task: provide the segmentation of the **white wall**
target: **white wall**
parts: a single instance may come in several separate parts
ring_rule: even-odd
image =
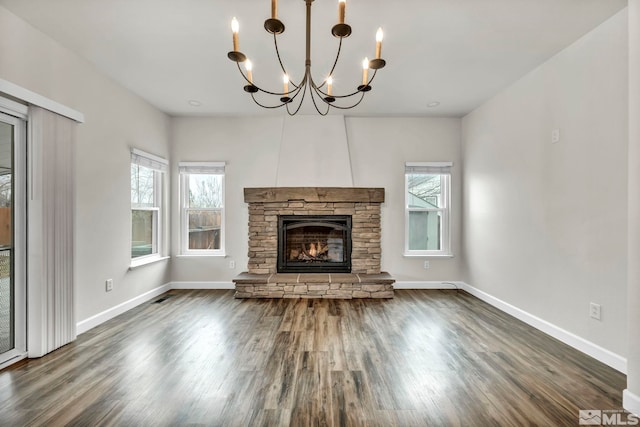
[[[629,135],[629,235],[628,256],[630,260],[640,260],[640,0],[629,0]],[[623,395],[623,404],[626,409],[636,414],[640,414],[640,335],[637,330],[640,323],[640,262],[629,262],[628,269],[628,322],[629,328],[627,336],[629,344],[628,353],[627,388]]]
[[[461,188],[460,169],[460,119],[388,118],[347,118],[343,121],[334,119],[327,121],[306,120],[308,134],[346,131],[354,187],[385,187],[387,199],[382,208],[382,267],[398,280],[417,281],[446,280],[460,280],[461,260],[459,256]],[[172,157],[174,171],[179,161],[226,161],[226,240],[227,258],[179,257],[172,261],[172,280],[191,282],[228,282],[240,272],[247,269],[247,206],[243,200],[243,188],[276,186],[277,171],[287,167],[291,157],[279,155],[282,139],[283,117],[272,118],[175,118],[172,124]],[[403,258],[404,210],[404,161],[454,161],[453,190],[453,247],[456,257],[449,259],[431,259],[431,270],[423,270],[423,258]],[[298,171],[300,163],[317,161],[307,150],[301,150],[293,167]],[[178,207],[173,206],[173,240],[178,241],[179,220]],[[172,184],[172,196],[177,201],[179,180],[175,177]],[[326,185],[321,176],[318,182],[300,179],[306,185]],[[236,260],[236,270],[228,269],[228,260]],[[329,124],[337,128],[332,130],[313,128]],[[177,254],[179,246],[175,243],[173,253]],[[336,173],[329,167],[326,174]],[[318,177],[318,171],[314,169],[313,174]],[[334,166],[342,168],[343,163]]]
[[[347,123],[347,131],[352,159],[354,185],[361,187],[385,187],[385,202],[382,208],[382,269],[389,272],[399,281],[457,281],[462,279],[461,232],[462,170],[461,172],[460,120],[453,118],[348,118]],[[405,162],[417,162],[453,161],[452,182],[451,221],[453,258],[440,258],[404,257],[404,202],[404,170]],[[430,270],[424,270],[423,264],[425,260],[430,260]]]
[[[299,187],[303,186],[314,187],[354,187],[351,169],[349,148],[346,134],[344,117],[340,115],[329,115],[325,116],[315,115],[284,117],[279,147],[278,166],[275,187]]]
[[[463,119],[464,197],[464,254],[467,268],[465,280],[472,286],[620,355],[626,355],[627,176],[627,13],[625,9],[474,111]],[[589,318],[589,302],[602,304],[602,321]],[[560,129],[561,141],[555,145],[551,141],[552,129]]]
[[[246,271],[247,264],[248,222],[248,212],[243,193],[243,187],[257,187],[274,186],[276,181],[276,167],[283,118],[175,118],[172,123],[172,170],[177,171],[177,164],[181,161],[226,161],[225,182],[225,246],[227,257],[178,257],[172,259],[171,281],[182,282],[229,282],[241,271]],[[180,246],[180,217],[178,203],[173,203],[172,208],[172,255],[178,255]],[[172,180],[172,200],[178,200],[179,181],[177,172]],[[229,260],[236,260],[236,270],[228,269]]]
[[[76,320],[81,321],[166,283],[168,276],[167,261],[128,272],[130,258],[130,145],[164,157],[169,156],[169,118],[142,100],[97,72],[93,66],[0,6],[0,77],[84,113],[86,122],[78,127],[76,159],[77,163],[76,190]],[[114,291],[105,293],[105,281],[108,277],[114,279]]]

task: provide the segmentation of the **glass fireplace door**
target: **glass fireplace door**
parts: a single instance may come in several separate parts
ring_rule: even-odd
[[[342,273],[351,273],[351,236],[352,220],[351,216],[341,215],[312,215],[308,216],[298,215],[283,215],[278,217],[278,273],[309,273],[313,272]]]

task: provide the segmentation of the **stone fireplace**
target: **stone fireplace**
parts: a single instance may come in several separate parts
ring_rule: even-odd
[[[370,297],[393,298],[393,280],[387,273],[381,272],[381,248],[380,207],[384,200],[384,188],[322,187],[273,187],[269,188],[245,188],[244,195],[249,211],[249,228],[248,271],[234,279],[236,286],[236,297],[278,297],[363,298]]]

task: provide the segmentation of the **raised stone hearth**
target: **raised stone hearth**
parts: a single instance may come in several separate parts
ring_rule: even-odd
[[[381,234],[380,223],[381,205],[384,201],[384,188],[322,187],[274,187],[270,188],[244,188],[245,201],[249,206],[249,228],[248,271],[234,279],[237,298],[264,297],[373,298],[393,298],[393,279],[386,273],[381,273]],[[294,215],[327,216],[338,215],[351,217],[351,273],[278,273],[278,217]]]
[[[291,273],[264,275],[259,275],[243,273],[234,279],[236,290],[235,298],[326,298],[341,299],[364,298],[393,298],[393,287],[394,279],[386,273],[368,275],[364,274],[358,274],[338,273],[334,274],[322,273],[297,274]]]

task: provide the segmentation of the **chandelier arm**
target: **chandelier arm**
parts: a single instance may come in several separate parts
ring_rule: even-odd
[[[356,90],[356,91],[346,95],[330,95],[334,98],[350,98],[353,96],[361,94],[363,92],[360,90]],[[326,96],[329,96],[329,94],[324,92],[318,87],[316,85],[315,89],[317,89],[319,94]]]
[[[312,76],[309,76],[310,83],[310,87],[313,88],[316,93],[326,96],[328,96],[328,94],[324,92],[320,89],[324,84],[326,81],[321,84],[320,86],[316,85],[315,81],[314,81]]]
[[[302,94],[301,102],[303,100],[304,100],[305,95],[303,86],[301,86],[293,91],[296,93],[294,95],[290,97],[291,101],[288,104],[290,103],[298,97],[301,92]]]
[[[374,70],[374,72],[367,84],[368,85],[370,85],[373,81],[377,73],[377,70]]]
[[[274,36],[274,43],[278,61],[281,68],[284,74],[288,76],[289,75],[286,70],[281,59],[281,57],[279,51],[276,34],[274,33],[273,38]],[[297,85],[292,81],[289,82],[296,88],[300,87]]]
[[[236,64],[240,73],[247,83],[252,84],[252,82],[248,80],[247,76],[243,72],[239,62],[236,62]]]
[[[334,63],[329,73],[328,72],[328,76],[332,76],[334,71],[336,67],[338,62],[342,44],[343,39],[341,36],[339,39],[339,44]],[[323,87],[326,82],[326,80],[318,87]]]
[[[331,105],[329,102],[325,101],[323,97],[321,95],[322,93],[313,82],[313,80],[312,79],[312,83],[309,87],[310,92],[312,101],[315,109],[316,109],[317,113],[323,116],[327,115],[330,109]],[[327,105],[327,108],[325,112],[321,112],[316,102],[315,95],[314,97],[314,92],[319,97],[321,101]]]
[[[247,77],[242,70],[241,66],[237,62],[237,66],[240,73],[248,84],[254,86],[258,91],[263,92],[267,94],[279,96],[286,96],[287,94],[288,93],[280,92],[272,92],[264,89],[256,85],[250,81],[249,81]],[[295,90],[297,90],[298,86],[297,85]]]
[[[300,87],[296,86],[297,87],[293,90],[286,93],[284,92],[279,92],[279,93],[267,91],[257,86],[255,87],[261,92],[272,95],[281,96],[287,96],[294,92],[297,93],[300,89]]]
[[[288,94],[295,93],[290,97],[291,99],[287,104],[291,103],[302,91],[302,96],[300,104],[301,106],[303,99],[304,101],[305,94],[305,90],[307,78],[306,73],[305,76],[299,86],[296,86],[296,88]],[[296,112],[300,109],[300,105],[296,110]]]
[[[313,81],[313,79],[311,79],[312,84],[310,86],[310,90],[313,89],[319,97],[327,106],[327,111],[323,114],[316,105],[316,101],[314,95],[313,97],[313,92],[311,93],[314,106],[316,110],[319,114],[324,116],[328,114],[330,108],[334,108],[338,109],[343,110],[351,109],[357,106],[362,102],[366,92],[362,91],[358,91],[353,93],[349,95],[342,96],[341,98],[349,97],[355,95],[359,93],[361,96],[359,100],[354,104],[350,106],[339,106],[326,101],[321,95],[327,95],[318,88]]]
[[[335,108],[342,110],[346,110],[351,109],[357,106],[362,102],[365,95],[365,92],[361,92],[361,98],[354,104],[350,106],[337,106],[339,105],[330,104],[330,107]]]
[[[297,88],[293,90],[295,91],[291,91],[286,94],[283,93],[283,95],[292,94],[293,92],[293,96],[289,98],[289,101],[280,103],[280,104],[272,106],[268,106],[261,103],[257,100],[254,93],[250,93],[253,100],[256,104],[264,108],[272,109],[279,108],[285,105],[288,111],[288,104],[292,102],[299,94],[301,88]],[[267,91],[262,90],[263,92],[278,95]],[[304,94],[300,103],[301,105],[304,98]],[[300,106],[296,109],[299,110]]]
[[[359,90],[356,90],[356,91],[349,94],[343,95],[332,95],[333,97],[338,98],[347,98],[363,92]],[[374,70],[374,72],[371,78],[367,83],[367,85],[371,85],[370,84],[373,80],[374,79],[377,72],[377,70]]]
[[[344,38],[340,37],[339,44],[335,59],[332,67],[328,74],[328,76],[332,76],[338,62],[342,44],[343,39]],[[315,88],[318,89],[322,88],[326,83],[326,78],[319,86],[315,85],[315,81],[314,83],[312,78],[311,80]],[[323,94],[323,95],[328,96],[328,94],[321,91],[319,92]]]
[[[319,88],[324,87],[324,83],[319,86],[315,84],[315,82],[311,76],[310,79],[311,83],[310,85],[322,100],[324,102],[328,104],[330,104],[324,100],[324,97],[330,96],[334,98],[345,98],[350,97],[357,94],[361,92],[362,91],[357,91],[347,95],[341,95],[343,96],[335,95],[330,95]]]
[[[259,103],[255,97],[255,94],[251,93],[251,96],[254,102],[259,106],[263,108],[272,109],[280,108],[281,107],[285,105],[287,103],[282,103],[278,105],[270,106],[269,106]]]
[[[303,78],[303,82],[301,85],[302,92],[302,96],[298,105],[292,113],[289,108],[289,105],[295,98],[300,92],[300,91],[297,92],[291,100],[290,102],[286,103],[285,107],[287,111],[290,116],[293,116],[298,113],[304,101],[304,100],[306,93],[306,85],[304,85],[304,84],[306,80],[306,76],[304,80]]]

